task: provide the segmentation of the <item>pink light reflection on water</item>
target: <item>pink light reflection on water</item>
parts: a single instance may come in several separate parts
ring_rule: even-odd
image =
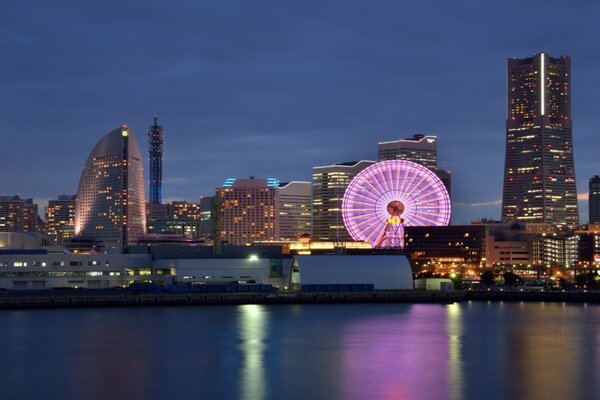
[[[460,397],[461,372],[455,369],[461,366],[457,349],[452,350],[452,341],[460,340],[460,331],[451,324],[452,311],[447,308],[451,306],[412,305],[408,313],[380,316],[362,320],[348,326],[342,335],[343,347],[341,384],[345,399],[444,399]]]

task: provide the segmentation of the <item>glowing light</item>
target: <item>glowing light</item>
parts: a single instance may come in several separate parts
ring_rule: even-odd
[[[442,181],[429,169],[419,164],[404,160],[389,160],[376,163],[362,170],[349,184],[342,201],[342,214],[345,227],[354,240],[371,243],[375,247],[404,247],[404,226],[447,226],[450,218],[450,201],[448,193]]]
[[[541,115],[543,116],[545,113],[545,57],[544,53],[541,53],[541,82],[540,86],[541,100]]]
[[[256,262],[260,259],[259,258],[256,254],[253,254],[249,256],[249,261],[252,262]]]
[[[126,130],[122,130],[122,135],[123,137],[127,137],[128,135],[128,131]]]

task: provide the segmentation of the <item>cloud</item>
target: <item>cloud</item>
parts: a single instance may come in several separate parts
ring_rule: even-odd
[[[577,198],[581,201],[588,201],[589,193],[585,192],[587,193],[578,193]]]
[[[464,202],[453,202],[453,205],[461,206],[466,207],[480,207],[495,206],[499,206],[503,203],[501,199],[491,201],[483,202],[466,203]]]

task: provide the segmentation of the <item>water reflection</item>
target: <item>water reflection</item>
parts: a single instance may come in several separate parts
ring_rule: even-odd
[[[447,385],[446,367],[449,348],[445,330],[446,310],[442,305],[433,306],[423,305],[406,306],[398,305],[396,309],[407,308],[409,312],[366,317],[347,325],[342,338],[343,353],[342,376],[344,398],[353,399],[375,398],[380,399],[447,399],[444,389]]]
[[[259,305],[243,305],[239,307],[239,315],[240,349],[242,354],[241,367],[240,398],[245,399],[264,399],[266,395],[264,355],[265,349],[265,340],[267,336],[266,324],[267,314],[265,310],[265,306]]]
[[[75,399],[132,398],[159,399],[237,398],[248,399],[474,399],[533,399],[598,398],[600,357],[600,306],[530,303],[465,303],[448,305],[412,305],[396,304],[340,305],[204,307],[25,311],[0,312],[0,399],[25,398]]]
[[[461,349],[462,345],[463,325],[461,317],[462,307],[459,303],[454,303],[446,306],[446,328],[448,340],[448,382],[447,391],[450,399],[454,400],[463,398],[463,390],[462,386],[463,382],[462,360]]]

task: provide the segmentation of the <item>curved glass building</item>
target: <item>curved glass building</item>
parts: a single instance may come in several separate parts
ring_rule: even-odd
[[[139,146],[135,137],[125,124],[119,128],[109,132],[97,143],[85,163],[79,184],[76,203],[75,234],[77,238],[102,242],[105,246],[126,245],[137,241],[138,237],[145,234],[146,227],[145,212],[145,192],[143,168]]]

